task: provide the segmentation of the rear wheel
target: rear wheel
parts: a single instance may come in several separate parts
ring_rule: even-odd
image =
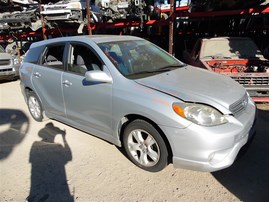
[[[131,161],[136,165],[145,170],[152,172],[157,172],[165,168],[168,162],[168,153],[166,145],[163,139],[158,131],[154,126],[147,122],[143,120],[135,120],[129,124],[125,129],[123,136],[123,145],[128,156]]]
[[[41,122],[43,119],[43,109],[40,101],[36,94],[34,92],[30,91],[28,94],[27,99],[27,104],[30,112],[32,116],[36,121]]]

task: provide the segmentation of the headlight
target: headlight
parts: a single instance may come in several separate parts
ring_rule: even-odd
[[[173,110],[180,116],[196,124],[206,126],[211,126],[220,125],[228,122],[227,121],[227,120],[223,114],[222,114],[217,110],[212,107],[206,105],[191,103],[174,103],[173,106]]]
[[[20,64],[19,63],[18,58],[14,58],[13,61],[14,65]]]
[[[13,62],[15,66],[16,65],[21,64],[24,58],[22,55],[20,58],[20,62],[18,59],[18,57],[13,58]]]

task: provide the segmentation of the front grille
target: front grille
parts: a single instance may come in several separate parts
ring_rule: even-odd
[[[0,60],[0,66],[9,65],[10,65],[10,59],[5,59],[7,60]]]
[[[64,20],[68,19],[68,14],[49,14],[51,15],[47,15],[46,18],[48,20]]]
[[[230,104],[229,110],[236,116],[241,114],[245,109],[248,103],[248,96],[246,93],[243,97],[231,105]]]
[[[246,85],[269,85],[269,77],[264,76],[254,77],[248,76],[250,77],[243,76],[241,77],[231,77],[235,80],[241,84]]]
[[[12,68],[8,68],[6,69],[0,69],[0,72],[9,72],[14,70]]]

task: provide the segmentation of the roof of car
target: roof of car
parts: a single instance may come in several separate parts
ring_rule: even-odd
[[[250,40],[250,38],[246,37],[213,37],[209,38],[202,38],[203,41],[212,41],[227,40]]]
[[[96,43],[100,43],[117,41],[136,40],[143,40],[143,39],[138,37],[127,35],[83,35],[79,36],[63,37],[62,37],[45,40],[33,43],[31,47],[33,48],[34,47],[41,46],[49,44],[58,42],[75,41],[80,41],[91,40],[95,42]]]

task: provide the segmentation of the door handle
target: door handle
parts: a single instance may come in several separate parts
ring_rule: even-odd
[[[67,80],[65,80],[65,82],[64,80],[62,84],[66,86],[67,87],[71,86],[73,84]]]
[[[38,78],[42,76],[41,75],[39,72],[35,72],[34,75],[37,79]]]

